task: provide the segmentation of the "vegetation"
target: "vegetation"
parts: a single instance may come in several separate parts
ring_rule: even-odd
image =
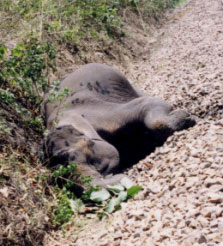
[[[108,36],[116,38],[123,35],[123,30],[124,12],[129,9],[140,14],[142,18],[154,17],[158,17],[166,8],[173,7],[182,0],[97,0],[42,0],[32,0],[28,1],[24,0],[2,0],[0,4],[0,10],[1,16],[0,27],[4,30],[17,30],[16,36],[24,36],[32,34],[40,40],[45,40],[50,38],[56,40],[60,43],[75,44],[79,44],[81,39],[96,39],[100,38],[100,33],[104,31]]]
[[[53,172],[52,176],[54,179],[54,183],[58,194],[57,199],[55,206],[51,212],[52,223],[56,226],[62,226],[66,223],[70,221],[71,217],[76,214],[80,211],[85,211],[85,206],[92,206],[96,207],[95,213],[101,218],[108,216],[108,214],[113,212],[117,210],[121,207],[121,203],[133,197],[143,188],[135,185],[127,177],[122,179],[120,183],[113,186],[109,186],[107,189],[103,188],[103,189],[91,185],[92,178],[88,176],[82,176],[82,174],[77,171],[77,164],[71,163],[67,166],[60,165],[60,167]],[[78,183],[86,186],[85,190],[79,199],[75,196],[72,190],[76,188]],[[59,188],[58,184],[62,185],[62,189]]]
[[[50,88],[49,98],[52,102],[59,101],[62,107],[63,97],[69,94],[69,90],[65,90],[58,94],[59,80],[50,85],[50,77],[56,70],[57,53],[62,48],[67,49],[72,53],[78,53],[80,49],[86,48],[89,42],[98,42],[106,37],[111,42],[119,42],[120,46],[126,34],[124,26],[127,11],[139,16],[140,21],[146,22],[151,18],[159,19],[167,8],[173,7],[182,0],[36,0],[1,0],[0,5],[0,32],[1,36],[0,49],[0,159],[0,245],[42,245],[45,233],[53,229],[63,227],[79,212],[91,211],[103,218],[120,208],[121,203],[132,197],[140,191],[141,187],[133,185],[129,179],[122,180],[120,184],[101,190],[97,187],[91,186],[91,177],[83,177],[77,170],[77,166],[71,162],[67,167],[61,166],[52,172],[43,166],[38,156],[40,151],[36,148],[40,143],[46,129],[41,114],[41,108],[44,93]],[[77,198],[72,191],[76,184],[76,179],[88,188],[81,197]]]
[[[2,151],[0,155],[0,205],[1,209],[0,214],[0,245],[8,246],[19,245],[33,245],[37,246],[42,244],[45,233],[53,228],[51,224],[48,211],[53,200],[53,196],[54,194],[51,187],[47,185],[45,178],[37,182],[35,178],[36,175],[44,176],[49,174],[48,170],[44,168],[36,157],[21,153],[13,149],[8,148],[7,151]]]

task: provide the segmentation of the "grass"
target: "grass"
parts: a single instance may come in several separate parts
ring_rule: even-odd
[[[12,31],[14,36],[18,38],[23,38],[28,35],[32,35],[40,40],[54,39],[60,43],[67,43],[67,45],[75,44],[80,45],[81,40],[98,39],[101,37],[101,33],[104,33],[110,37],[115,38],[120,38],[123,34],[123,29],[124,13],[126,10],[135,12],[143,19],[148,19],[148,17],[154,17],[158,19],[163,12],[168,8],[172,8],[183,0],[98,0],[78,0],[74,1],[58,0],[32,0],[28,1],[24,0],[2,0],[0,3],[0,28],[5,35],[3,36],[6,41],[11,39],[12,34],[7,31]]]
[[[0,155],[0,205],[1,209],[0,214],[0,245],[8,246],[17,245],[42,245],[43,239],[48,230],[53,228],[48,214],[50,203],[52,200],[52,193],[48,185],[44,182],[36,182],[35,176],[41,174],[47,174],[49,171],[44,168],[36,157],[28,158],[20,152],[11,149],[7,149],[7,151],[3,151]]]

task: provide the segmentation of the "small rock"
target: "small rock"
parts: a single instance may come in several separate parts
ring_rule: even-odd
[[[210,192],[208,194],[209,201],[212,203],[219,203],[223,202],[223,197],[222,193],[221,195],[216,193]]]
[[[120,246],[121,244],[121,240],[119,239],[113,242],[113,246]]]
[[[122,233],[120,232],[116,232],[114,235],[114,240],[121,239],[122,237]]]
[[[138,232],[134,234],[133,237],[136,238],[140,237],[141,234]]]
[[[197,219],[202,227],[207,227],[209,224],[208,218],[207,220],[206,218],[202,216],[198,216],[198,218]]]
[[[180,221],[180,222],[177,226],[177,228],[181,229],[185,227],[186,225],[184,220]]]
[[[0,193],[6,198],[8,197],[9,193],[9,192],[7,187],[3,187],[5,188],[0,189]]]
[[[110,246],[110,243],[107,241],[102,241],[98,244],[101,246]]]
[[[223,234],[223,222],[219,222],[218,227],[219,232],[222,234]]]
[[[208,242],[207,241],[206,237],[203,235],[202,234],[198,240],[199,245],[200,244]]]
[[[162,210],[157,209],[156,211],[155,209],[154,216],[155,218],[158,222],[161,218],[162,214]]]

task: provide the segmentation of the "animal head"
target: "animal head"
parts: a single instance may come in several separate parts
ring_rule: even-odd
[[[55,165],[60,163],[65,164],[71,162],[79,164],[86,164],[94,166],[99,172],[105,175],[109,173],[114,169],[115,169],[119,162],[119,155],[117,151],[113,146],[106,142],[101,139],[91,139],[86,136],[76,129],[69,125],[56,128],[48,137],[45,148],[47,149],[45,151],[50,159],[49,160],[50,165]]]

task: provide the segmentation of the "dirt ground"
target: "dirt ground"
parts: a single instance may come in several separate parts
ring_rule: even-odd
[[[182,6],[176,9],[162,28],[154,32],[153,37],[148,35],[144,51],[136,60],[130,61],[128,65],[120,68],[134,84],[153,96],[158,96],[170,102],[177,107],[184,108],[197,117],[197,125],[190,129],[176,133],[168,139],[164,146],[157,148],[155,152],[129,170],[128,175],[138,184],[143,186],[143,190],[133,199],[122,205],[122,209],[113,214],[108,221],[93,221],[86,226],[68,228],[63,234],[56,232],[46,236],[44,245],[119,246],[162,246],[166,245],[170,246],[223,245],[223,93],[223,2],[219,0],[191,0]]]

